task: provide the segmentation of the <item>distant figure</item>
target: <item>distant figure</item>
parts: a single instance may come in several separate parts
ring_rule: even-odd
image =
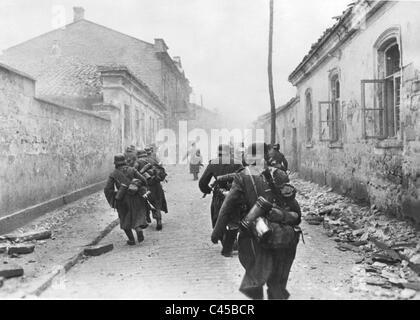
[[[196,142],[193,142],[190,149],[183,158],[184,161],[187,157],[189,163],[190,173],[194,175],[194,180],[198,180],[198,175],[200,166],[200,162],[202,167],[202,161],[201,152],[197,153],[199,154],[198,157],[196,152],[200,150],[196,147]]]
[[[190,160],[190,173],[192,173],[194,178],[193,180],[196,181],[198,180],[198,174],[200,170],[200,167],[204,165],[202,164],[203,160],[201,154],[200,149],[197,149],[195,153],[196,154],[191,155]]]

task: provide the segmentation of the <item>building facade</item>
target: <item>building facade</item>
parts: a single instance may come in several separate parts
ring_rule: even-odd
[[[298,163],[298,167],[302,176],[322,184],[328,184],[338,191],[360,200],[369,202],[395,215],[420,221],[420,44],[418,36],[420,32],[420,2],[358,1],[347,9],[332,28],[327,29],[303,60],[289,76],[289,80],[297,89],[299,103],[295,106]]]
[[[188,118],[188,105],[191,88],[182,68],[181,59],[177,57],[171,58],[168,53],[168,48],[163,39],[155,39],[154,43],[149,43],[84,19],[84,9],[77,6],[74,10],[74,21],[64,27],[39,36],[5,50],[0,57],[0,61],[14,68],[32,75],[37,81],[37,96],[78,108],[90,110],[99,104],[108,104],[107,98],[109,94],[104,92],[101,68],[126,68],[133,80],[126,80],[128,87],[135,88],[141,86],[141,90],[133,90],[144,97],[135,100],[143,107],[130,106],[126,109],[120,108],[123,116],[130,115],[134,118],[125,120],[126,126],[122,126],[126,142],[142,140],[147,144],[154,142],[154,133],[161,127],[177,128],[178,119]],[[138,132],[143,133],[142,137],[127,136],[128,132],[137,133],[134,129],[136,121],[140,123]],[[122,101],[117,101],[114,95],[113,104],[123,105]],[[129,89],[125,92],[130,96]],[[108,71],[107,79],[110,80]]]
[[[299,104],[299,97],[293,98],[283,106],[276,108],[276,143],[280,143],[280,151],[287,157],[289,164],[289,169],[295,171],[299,169],[299,162],[297,138],[297,125],[296,118],[297,104]],[[264,141],[269,144],[272,142],[270,141],[271,135],[271,113],[266,113],[258,118],[253,124],[252,126],[254,130],[259,129],[264,131]]]

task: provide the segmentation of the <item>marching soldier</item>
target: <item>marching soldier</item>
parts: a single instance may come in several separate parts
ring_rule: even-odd
[[[138,159],[134,167],[141,173],[145,172],[148,176],[147,182],[150,193],[150,201],[155,207],[152,213],[153,218],[157,221],[156,230],[160,231],[163,228],[162,223],[162,210],[166,213],[168,212],[167,204],[165,195],[162,187],[161,182],[165,180],[166,174],[163,168],[158,164],[156,160],[148,156],[146,151],[138,151],[137,155]]]
[[[218,215],[224,199],[221,189],[227,189],[227,182],[218,183],[213,190],[209,185],[212,178],[216,179],[217,177],[236,172],[243,167],[233,157],[229,145],[219,145],[218,150],[218,157],[209,161],[209,165],[208,165],[199,181],[199,189],[205,194],[213,193],[211,205],[211,218],[212,226],[214,229]],[[227,256],[232,256],[233,245],[236,238],[238,229],[231,225],[231,230],[226,230],[224,236],[222,255]]]
[[[300,230],[297,226],[300,224],[301,216],[300,208],[294,197],[295,191],[293,187],[285,183],[288,179],[282,170],[267,165],[268,157],[268,146],[254,143],[249,147],[247,161],[249,165],[236,174],[232,187],[221,207],[218,219],[211,238],[214,244],[222,239],[225,227],[230,221],[239,219],[241,227],[238,240],[239,250],[239,259],[246,271],[239,290],[252,299],[263,299],[263,286],[267,283],[267,294],[269,299],[286,299],[290,296],[286,288],[289,273],[296,253]],[[239,213],[237,208],[244,204],[247,208],[247,214]],[[263,147],[265,156],[257,156],[257,147]],[[265,166],[256,166],[262,164]]]
[[[288,169],[288,163],[283,153],[280,152],[280,144],[275,144],[269,151],[270,159],[271,157],[271,162],[276,166],[280,168],[285,171],[289,170]]]
[[[146,187],[147,182],[143,175],[133,168],[128,166],[125,158],[123,154],[117,154],[114,158],[115,169],[109,176],[104,192],[107,200],[111,207],[117,209],[118,214],[120,221],[120,226],[124,231],[128,238],[127,245],[135,245],[135,240],[133,235],[132,228],[136,231],[139,244],[144,240],[143,229],[147,228],[146,213],[146,201],[143,196],[147,190]],[[113,190],[116,188],[117,192]]]

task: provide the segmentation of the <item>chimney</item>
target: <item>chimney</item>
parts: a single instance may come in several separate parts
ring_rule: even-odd
[[[163,39],[154,39],[154,45],[157,53],[158,52],[165,52],[169,49]]]
[[[73,22],[79,21],[84,19],[84,15],[85,11],[83,7],[73,7],[73,10],[74,18]]]
[[[178,66],[178,68],[182,69],[181,58],[178,56],[174,57],[173,58],[174,63]]]

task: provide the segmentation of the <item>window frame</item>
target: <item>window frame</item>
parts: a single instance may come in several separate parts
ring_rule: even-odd
[[[309,87],[305,92],[305,109],[306,119],[305,117],[306,123],[306,142],[307,144],[312,142],[313,140],[313,130],[314,132],[313,123],[313,100],[312,91]],[[308,103],[309,100],[309,105]]]
[[[331,131],[330,123],[338,120],[328,120],[328,116],[330,112],[332,105],[333,107],[333,102],[331,101],[318,101],[319,113],[319,140],[321,141],[334,142],[334,140],[331,140]],[[328,137],[327,139],[323,139],[322,136],[322,123],[327,123],[328,129],[329,127]],[[321,112],[323,104],[324,105],[329,105],[330,107],[327,111],[327,120],[322,120],[322,112]]]
[[[340,73],[338,69],[334,69],[329,75],[330,97],[330,102],[332,103],[331,108],[332,112],[331,116],[332,120],[330,121],[331,125],[330,132],[329,131],[330,137],[329,142],[337,142],[341,140],[340,112],[341,90],[341,84]],[[338,97],[337,94],[337,88],[336,86],[338,82]]]
[[[371,82],[384,82],[381,96],[382,104],[378,110],[382,108],[383,118],[381,122],[382,128],[381,127],[382,134],[371,136],[366,136],[366,112],[362,112],[363,118],[362,135],[364,139],[374,138],[384,140],[386,139],[402,141],[403,131],[401,124],[401,98],[402,80],[403,58],[403,51],[401,39],[401,29],[400,25],[394,25],[385,30],[377,39],[373,45],[374,73],[373,79],[365,79],[361,80],[362,91],[364,84]],[[397,46],[399,53],[399,70],[391,74],[387,75],[387,51],[394,46]],[[362,104],[366,106],[365,96],[362,93]],[[389,85],[392,81],[392,93],[390,90]],[[390,105],[390,94],[392,94],[392,101]],[[392,119],[392,123],[390,123],[390,116]],[[379,96],[375,94],[375,99]],[[365,108],[367,111],[372,109]],[[398,82],[398,90],[396,85]],[[399,99],[397,104],[397,96]]]
[[[384,101],[385,95],[385,79],[365,79],[361,81],[361,98],[362,118],[363,116],[362,125],[362,135],[363,139],[386,139],[385,127],[385,123],[386,119],[385,113],[386,111],[384,105],[380,108],[366,108],[366,104],[365,85],[370,83],[375,84],[382,84],[383,88],[382,89],[382,101]],[[367,111],[383,111],[382,129],[383,135],[378,135],[368,136],[366,130],[366,115]]]

